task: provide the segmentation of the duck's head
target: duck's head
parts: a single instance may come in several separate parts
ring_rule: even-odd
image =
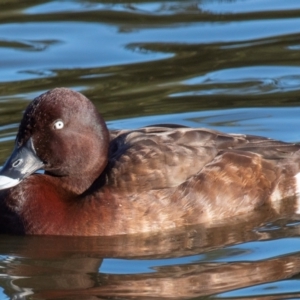
[[[107,160],[109,139],[109,134],[105,123],[93,104],[87,98],[81,94],[66,88],[56,88],[41,95],[33,100],[26,109],[18,131],[13,152],[5,164],[0,172],[0,189],[4,189],[12,187],[16,185],[31,174],[40,169],[44,169],[46,173],[55,176],[78,179],[82,178],[87,181],[86,185],[88,185],[99,176],[107,164]]]

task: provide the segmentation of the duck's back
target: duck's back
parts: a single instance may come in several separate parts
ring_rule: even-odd
[[[225,219],[245,213],[253,212],[264,203],[279,212],[278,200],[295,195],[297,191],[297,174],[300,170],[299,161],[299,145],[285,143],[261,137],[236,134],[226,134],[211,130],[203,129],[175,128],[167,127],[149,127],[134,131],[112,131],[109,164],[106,175],[106,183],[111,193],[116,195],[114,215],[116,231],[124,229],[126,233],[156,230],[184,225]],[[299,210],[296,205],[295,211]]]
[[[142,189],[148,188],[159,189],[178,186],[197,174],[204,168],[215,162],[221,160],[225,153],[230,156],[230,161],[224,160],[224,163],[237,164],[242,172],[243,166],[242,157],[248,156],[253,157],[259,157],[263,160],[266,160],[275,166],[280,166],[294,157],[297,152],[300,148],[299,144],[286,143],[262,137],[238,134],[229,134],[207,129],[195,129],[184,127],[153,126],[134,131],[111,131],[111,140],[109,158],[109,163],[111,171],[109,174],[110,184],[117,186],[121,186],[129,184]],[[297,171],[297,165],[294,170]]]

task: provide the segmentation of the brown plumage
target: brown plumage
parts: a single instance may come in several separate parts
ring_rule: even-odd
[[[0,188],[4,189],[0,194],[0,224],[4,232],[33,234],[86,235],[111,235],[155,231],[204,222],[212,222],[252,212],[266,204],[273,210],[279,212],[285,198],[298,195],[297,174],[300,170],[299,145],[277,141],[262,137],[237,134],[228,134],[206,129],[195,129],[177,125],[159,125],[133,130],[108,131],[103,120],[89,100],[79,93],[63,88],[57,88],[40,96],[26,109],[19,131],[14,152],[0,173]],[[24,164],[13,167],[27,150]],[[45,174],[30,174],[41,167],[45,169]],[[294,210],[298,211],[298,204],[296,200]]]

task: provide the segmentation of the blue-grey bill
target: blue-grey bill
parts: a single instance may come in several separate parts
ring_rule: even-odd
[[[0,190],[10,188],[15,186],[21,182],[24,179],[44,166],[43,162],[40,160],[35,151],[32,139],[30,137],[27,142],[19,147],[17,142],[12,154],[8,159],[4,165],[0,172]]]
[[[0,175],[0,190],[10,188],[16,186],[18,183],[19,185],[20,180],[11,178],[3,175]]]

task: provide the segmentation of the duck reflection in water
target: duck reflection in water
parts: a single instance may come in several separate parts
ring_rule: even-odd
[[[19,296],[30,290],[33,298],[42,299],[94,299],[98,298],[147,299],[154,297],[161,299],[190,299],[196,297],[225,293],[232,290],[282,280],[294,276],[300,272],[300,255],[294,253],[290,255],[275,257],[271,255],[262,260],[244,262],[245,255],[234,255],[230,249],[231,245],[244,243],[255,240],[265,241],[284,238],[283,230],[252,230],[255,226],[267,221],[269,215],[267,211],[257,215],[232,222],[209,228],[200,225],[154,234],[125,235],[106,237],[25,237],[20,241],[20,237],[10,236],[5,236],[5,245],[9,253],[13,252],[15,257],[5,263],[6,271],[13,280],[13,285],[6,281],[5,292],[9,298],[23,298]],[[109,271],[103,266],[107,257],[116,259],[117,267],[117,272]],[[141,264],[141,260],[149,262],[153,267],[148,270],[136,272],[134,265]],[[132,267],[123,269],[132,273],[117,274],[120,270],[122,263],[118,262],[118,258],[126,259]],[[272,289],[264,299],[276,299],[276,290]],[[290,235],[298,235],[299,225],[289,232]],[[167,259],[184,257],[185,260],[172,261],[172,265]],[[249,248],[243,248],[247,253],[252,251],[250,242]],[[239,250],[238,244],[234,249]]]
[[[207,129],[189,128],[178,125],[157,125],[134,130],[108,130],[103,119],[94,106],[86,97],[79,93],[65,88],[56,88],[36,98],[27,108],[19,128],[13,152],[0,172],[0,203],[1,209],[0,224],[1,232],[46,235],[101,236],[159,231],[200,223],[210,223],[253,212],[265,205],[272,211],[279,213],[285,203],[282,199],[298,195],[300,180],[300,145],[282,142],[262,137],[238,134],[227,134]],[[297,196],[293,208],[295,213],[300,210]],[[45,174],[35,174],[38,169],[45,169]]]

